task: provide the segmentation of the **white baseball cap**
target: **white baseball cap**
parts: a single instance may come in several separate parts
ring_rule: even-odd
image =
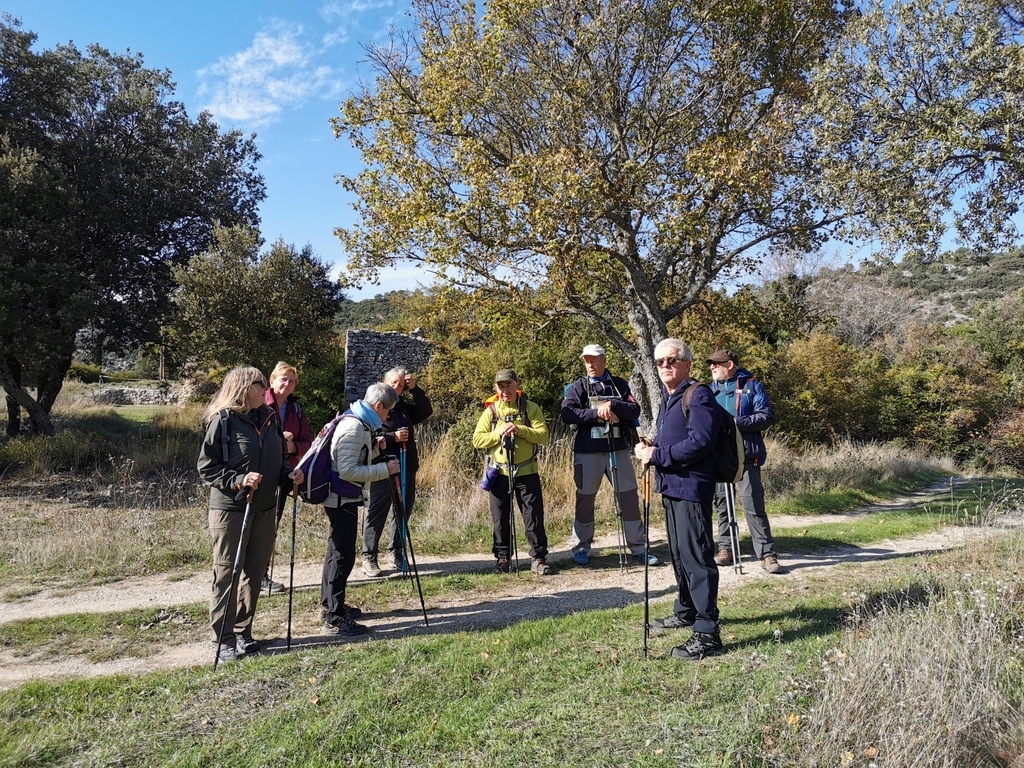
[[[596,357],[600,356],[602,357],[606,356],[606,352],[603,346],[596,344],[591,344],[584,347],[580,358],[591,356]]]

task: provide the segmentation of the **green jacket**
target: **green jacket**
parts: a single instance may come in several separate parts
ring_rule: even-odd
[[[512,460],[516,466],[516,475],[523,475],[537,473],[536,446],[546,444],[550,438],[543,413],[538,405],[527,399],[526,404],[526,415],[530,425],[526,426],[521,417],[518,400],[512,403],[504,403],[499,399],[494,404],[497,416],[497,423],[492,423],[494,415],[489,407],[485,408],[478,421],[473,436],[473,448],[486,450],[491,459],[503,475],[507,476],[508,457],[506,452],[501,446],[500,432],[505,423],[506,417],[511,416],[518,427],[518,432],[514,442]]]
[[[276,494],[279,486],[290,491],[292,484],[287,475],[291,472],[286,453],[287,446],[272,410],[265,405],[243,414],[231,410],[228,417],[228,462],[224,462],[220,416],[213,419],[207,427],[196,465],[203,483],[210,487],[209,507],[213,509],[244,512],[246,504],[245,498],[236,501],[234,497],[240,492],[242,482],[247,472],[259,472],[263,478],[253,497],[252,510],[253,514],[276,508]]]

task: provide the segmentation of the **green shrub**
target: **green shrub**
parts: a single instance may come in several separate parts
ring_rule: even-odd
[[[69,379],[91,384],[99,382],[102,371],[101,366],[83,363],[75,361],[71,365],[66,376]]]

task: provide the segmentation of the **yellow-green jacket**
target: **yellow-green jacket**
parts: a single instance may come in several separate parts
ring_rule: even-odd
[[[518,426],[518,432],[514,442],[512,459],[518,475],[534,474],[539,470],[536,460],[536,446],[548,443],[549,435],[543,413],[539,406],[530,400],[526,399],[526,414],[529,426],[524,423],[520,413],[518,398],[514,403],[504,403],[499,399],[493,403],[498,420],[492,424],[493,415],[490,407],[485,408],[478,421],[473,436],[473,448],[486,450],[491,459],[503,475],[508,475],[508,457],[505,450],[501,448],[500,432],[506,422],[506,417],[511,415]]]

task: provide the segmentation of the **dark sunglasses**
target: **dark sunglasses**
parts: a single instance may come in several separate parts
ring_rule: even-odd
[[[262,380],[256,380],[252,382],[250,386],[259,386],[264,389],[268,388],[268,385]]]
[[[657,358],[654,360],[656,367],[671,367],[677,363],[682,361],[681,358],[671,356],[669,357]]]

